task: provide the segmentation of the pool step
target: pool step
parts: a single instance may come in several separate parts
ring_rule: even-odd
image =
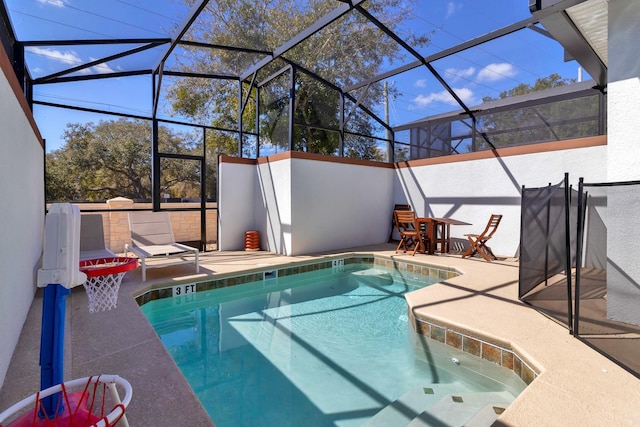
[[[514,398],[509,392],[473,392],[457,393],[453,392],[452,387],[434,385],[424,388],[420,387],[411,390],[384,408],[362,426],[369,427],[400,427],[455,426],[478,427],[491,425]]]
[[[502,412],[507,408],[508,404],[502,403],[495,404],[489,404],[487,405],[479,411],[470,419],[463,425],[466,427],[484,427],[492,425],[497,419]]]
[[[367,269],[365,270],[357,271],[350,273],[349,277],[353,280],[359,285],[363,285],[377,287],[384,287],[394,284],[393,278],[390,273],[375,269]]]
[[[455,426],[490,426],[498,417],[500,412],[507,407],[513,399],[512,395],[507,392],[476,392],[472,393],[462,393],[452,394],[445,397],[426,410],[406,425],[410,427],[442,426],[444,420],[444,425]],[[494,412],[492,407],[501,408]],[[494,413],[486,412],[487,409],[491,409]]]
[[[388,405],[360,427],[405,426],[417,416],[421,414],[424,410],[437,402],[454,391],[457,387],[452,385],[434,384],[423,387],[416,387],[410,390]]]

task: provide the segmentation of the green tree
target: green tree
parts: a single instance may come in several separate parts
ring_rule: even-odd
[[[597,134],[598,128],[597,116],[599,105],[598,96],[592,96],[512,109],[480,116],[478,123],[479,127],[485,132],[495,147],[558,140],[593,135]],[[521,84],[509,90],[500,93],[499,99],[518,96],[571,84],[576,80],[564,78],[558,74],[554,73],[546,77],[537,79],[533,85]],[[480,149],[488,149],[488,144],[480,138]],[[493,101],[495,98],[485,97],[483,101]]]
[[[502,91],[499,95],[499,99],[523,95],[530,93],[549,89],[575,83],[575,79],[570,79],[562,77],[561,74],[553,73],[548,76],[537,79],[533,85],[522,83],[506,91]],[[483,103],[497,99],[490,97],[483,97]]]
[[[97,125],[93,123],[81,124],[68,124],[64,134],[65,144],[59,149],[47,154],[46,160],[47,202],[81,200],[96,201],[122,196],[134,199],[149,199],[151,195],[151,123],[139,120],[120,119],[115,121],[100,121]],[[172,197],[199,197],[199,166],[196,162],[171,159],[163,159],[161,169],[161,193],[168,194]],[[193,135],[175,132],[166,127],[159,126],[159,148],[161,152],[188,154],[197,150]]]
[[[259,72],[256,81],[261,81],[292,62],[300,66],[295,75],[294,116],[290,118],[288,112],[290,71],[266,84],[260,88],[260,144],[288,150],[288,121],[294,121],[293,149],[335,155],[339,141],[340,96],[334,89],[303,71],[308,70],[340,88],[379,74],[383,65],[402,57],[405,53],[396,42],[385,36],[359,12],[352,11],[285,53],[282,60],[274,61]],[[280,0],[257,2],[253,0],[216,1],[216,7],[207,8],[191,29],[191,37],[215,45],[272,51],[335,8],[339,3],[334,0],[317,0],[313,2],[295,2]],[[201,123],[228,129],[236,129],[238,120],[238,81],[195,78],[184,78],[175,82],[169,90],[168,97],[175,112],[194,118]],[[266,55],[220,49],[203,49],[196,47],[184,47],[188,54],[181,59],[185,70],[214,75],[218,74],[237,75],[248,69]],[[369,12],[385,23],[392,30],[396,30],[407,17],[414,1],[392,0],[363,3]],[[360,137],[346,139],[346,151],[350,157],[377,158],[381,155],[375,147],[376,140]],[[363,135],[374,135],[380,130],[378,125],[358,107],[349,119],[348,131],[357,131]],[[381,104],[383,97],[382,85],[371,85],[364,103],[370,107]],[[255,108],[244,109],[244,132],[255,132]],[[403,32],[404,39],[414,47],[422,46],[428,42],[427,36]],[[237,146],[231,147],[223,137],[219,151],[231,149],[230,155],[237,153]],[[254,105],[255,91],[250,94],[248,106]],[[255,147],[247,151],[255,153]]]

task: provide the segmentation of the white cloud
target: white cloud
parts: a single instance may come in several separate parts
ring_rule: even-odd
[[[462,4],[454,2],[455,1],[449,1],[447,4],[447,12],[445,18],[445,19],[450,17],[454,15],[456,12],[462,8]]]
[[[423,88],[426,87],[426,79],[419,79],[421,80],[417,80],[414,84],[415,87]]]
[[[75,66],[81,64],[82,62],[79,56],[75,52],[71,51],[62,51],[50,48],[28,47],[27,50],[32,53],[52,59],[56,61]]]
[[[464,69],[449,68],[444,71],[444,77],[447,79],[452,79],[455,81],[459,79],[472,77],[476,71],[475,67],[471,66],[470,68]]]
[[[105,63],[101,63],[90,68],[90,70],[92,70],[100,74],[108,73],[112,73],[115,71]],[[92,61],[96,60],[96,58],[90,58],[91,62]]]
[[[413,100],[413,105],[418,108],[424,108],[435,102],[440,102],[454,106],[458,106],[457,102],[450,93],[443,89],[443,91],[426,95],[418,95]],[[454,88],[453,90],[460,99],[467,105],[472,105],[476,102],[474,92],[467,88]]]
[[[62,51],[51,48],[27,47],[28,51],[34,54],[42,56],[47,58],[73,67],[83,64],[85,62],[73,51]],[[98,73],[111,73],[115,71],[105,63],[101,63],[92,67],[80,70],[79,72],[83,74],[88,74],[93,72]],[[90,58],[90,62],[96,60],[96,58]]]
[[[58,7],[64,7],[64,3],[63,0],[38,0],[39,3],[46,5],[50,5]]]
[[[517,73],[516,69],[511,64],[507,63],[494,63],[490,64],[479,71],[478,76],[479,81],[495,81],[500,80],[506,78],[514,77]]]

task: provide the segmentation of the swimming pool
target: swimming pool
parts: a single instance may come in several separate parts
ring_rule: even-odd
[[[493,419],[497,417],[495,408],[504,409],[525,386],[513,372],[423,337],[416,337],[408,323],[404,293],[426,286],[424,277],[407,275],[395,270],[366,264],[352,264],[282,277],[267,276],[264,280],[213,290],[154,300],[143,305],[142,309],[207,411],[217,426],[314,426],[405,425],[418,419],[422,425],[460,425],[473,416],[480,417],[487,407],[494,408]]]

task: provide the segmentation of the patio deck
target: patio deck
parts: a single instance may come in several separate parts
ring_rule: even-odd
[[[517,300],[518,270],[516,260],[511,259],[490,263],[477,259],[462,259],[456,255],[396,255],[392,244],[344,251],[393,257],[397,259],[457,268],[463,275],[412,293],[406,297],[415,315],[477,337],[507,345],[535,368],[540,374],[500,417],[495,425],[508,426],[529,426],[552,425],[575,426],[603,425],[640,426],[640,380],[571,336],[562,326]],[[69,379],[102,373],[118,374],[131,381],[134,397],[126,413],[132,426],[214,425],[211,421],[132,297],[155,285],[166,285],[208,275],[220,276],[250,269],[311,260],[328,255],[288,257],[262,252],[206,252],[201,258],[201,275],[193,276],[193,267],[184,265],[150,270],[146,282],[142,283],[140,269],[126,275],[122,285],[117,309],[101,313],[88,313],[86,293],[79,286],[68,299],[65,356],[65,378]],[[40,343],[41,295],[40,291],[33,303],[0,394],[0,408],[5,408],[40,388],[38,360]]]

